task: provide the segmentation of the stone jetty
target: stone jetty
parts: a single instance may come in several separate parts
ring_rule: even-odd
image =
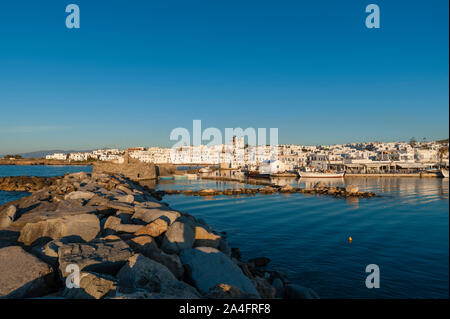
[[[243,261],[237,248],[230,248],[227,243],[226,235],[215,231],[204,221],[186,213],[172,209],[160,199],[164,194],[142,186],[121,174],[89,173],[75,173],[52,179],[14,178],[3,178],[0,183],[3,189],[29,191],[30,195],[18,200],[7,203],[0,207],[0,298],[73,298],[77,299],[192,298],[317,298],[316,294],[310,289],[293,284],[277,272],[266,268],[270,260],[264,257]],[[202,193],[210,195],[210,190]]]
[[[261,194],[268,195],[281,193],[284,194],[301,193],[306,194],[329,195],[338,198],[362,198],[381,197],[373,192],[361,192],[357,186],[351,185],[344,187],[328,187],[319,182],[311,188],[305,188],[293,187],[289,185],[283,186],[272,184],[267,184],[263,187],[248,188],[244,187],[231,189],[219,190],[211,189],[193,190],[189,189],[185,190],[167,190],[163,193],[170,195],[184,194],[190,196],[206,196],[225,195],[232,196]]]

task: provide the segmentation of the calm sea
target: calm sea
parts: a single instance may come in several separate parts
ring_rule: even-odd
[[[208,198],[174,195],[163,198],[174,208],[204,219],[218,231],[226,231],[230,246],[239,247],[244,258],[263,256],[271,258],[271,267],[285,274],[292,281],[312,288],[323,298],[449,298],[449,179],[427,178],[346,178],[341,180],[323,181],[332,185],[358,185],[361,190],[373,191],[384,196],[379,198],[349,200],[330,197],[303,194],[242,196],[238,197],[218,196]],[[90,167],[10,167],[0,166],[0,176],[15,175],[37,175],[46,176],[61,175],[68,171],[90,171]],[[179,189],[226,188],[241,187],[238,183],[228,182],[176,180],[157,183],[157,189]],[[370,264],[377,264],[380,270],[380,289],[369,289],[365,287],[366,267]],[[278,179],[278,183],[304,186],[309,183],[313,184],[318,181]],[[0,204],[10,199],[22,195],[0,191]],[[354,240],[348,244],[349,235]]]

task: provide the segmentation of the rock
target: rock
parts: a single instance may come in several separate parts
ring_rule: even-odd
[[[22,215],[16,220],[11,224],[16,227],[23,227],[29,223],[35,223],[41,221],[45,221],[50,219],[59,218],[67,216],[81,215],[86,214],[95,214],[99,213],[99,207],[87,206],[79,207],[75,207],[71,209],[67,209],[61,210],[51,211],[51,207],[45,207],[49,204],[45,205],[40,205],[34,209]],[[53,203],[57,205],[59,203]]]
[[[81,272],[80,277],[79,288],[73,287],[74,288],[69,288],[66,286],[62,293],[62,296],[69,299],[98,299],[102,298],[106,296],[114,296],[116,292],[117,288],[117,280],[113,277],[95,273]]]
[[[211,189],[204,189],[199,192],[200,197],[201,196],[211,196],[215,195],[216,191],[217,190]]]
[[[214,299],[245,299],[254,298],[254,296],[249,294],[242,291],[238,288],[237,287],[225,284],[218,284],[210,289],[208,293],[204,296],[207,298]]]
[[[116,198],[119,202],[130,203],[130,204],[134,202],[135,200],[133,195],[122,195],[120,196],[116,196]]]
[[[179,253],[181,250],[190,248],[193,246],[195,238],[195,234],[193,229],[191,225],[180,221],[177,221],[172,224],[164,235],[161,248],[168,253]]]
[[[48,264],[49,264],[56,268],[58,267],[58,252],[59,248],[65,244],[67,244],[67,242],[65,243],[61,240],[53,240],[40,247],[33,247],[32,249],[32,253]]]
[[[98,239],[85,244],[72,243],[61,246],[58,251],[59,263],[59,269],[63,278],[70,274],[66,272],[66,267],[70,264],[77,264],[81,270],[106,274],[115,275],[126,262],[132,254],[130,247],[126,243],[121,240],[113,241]]]
[[[133,213],[135,212],[135,207],[132,205],[128,203],[118,202],[120,201],[106,201],[101,204],[109,208],[116,209],[114,210],[126,212]]]
[[[132,221],[137,224],[141,224],[145,225],[154,221],[157,219],[162,219],[166,221],[170,225],[179,217],[182,215],[178,212],[164,209],[157,208],[153,209],[143,208],[137,208],[134,214],[132,217]]]
[[[287,185],[283,186],[280,190],[281,193],[287,193],[293,191],[293,187],[290,185]]]
[[[265,267],[269,262],[270,264],[270,259],[265,257],[258,257],[256,258],[250,259],[249,258],[248,263],[253,265],[255,267]]]
[[[188,267],[189,271],[188,275],[200,292],[207,294],[209,290],[218,284],[226,284],[237,287],[242,291],[256,297],[260,296],[251,281],[244,275],[239,267],[232,262],[230,258],[218,250],[210,247],[198,247],[196,248],[183,250],[180,255],[180,259],[185,267]]]
[[[51,266],[41,261],[34,256],[26,252],[20,246],[11,246],[0,249],[0,298],[26,298],[44,296],[56,288],[54,272]]]
[[[265,279],[260,277],[256,277],[252,279],[251,280],[259,293],[260,297],[264,299],[271,299],[275,298],[276,293],[276,289],[270,285],[270,283]]]
[[[159,236],[168,230],[169,227],[167,221],[163,219],[159,218],[154,221],[150,223],[138,230],[135,234],[138,235],[146,235],[154,237],[158,237]]]
[[[120,286],[130,290],[143,289],[152,292],[170,294],[181,291],[189,298],[201,297],[194,288],[183,282],[176,279],[174,275],[170,272],[168,268],[163,265],[140,254],[136,254],[129,258],[128,262],[122,268],[117,275],[119,279]]]
[[[45,240],[48,238],[57,239],[69,236],[78,237],[85,241],[89,241],[95,238],[100,233],[100,223],[96,215],[84,214],[82,215],[64,216],[64,217],[45,220],[39,222],[26,224],[22,230],[18,241],[21,242],[28,246],[33,244],[38,240]]]
[[[316,189],[321,189],[325,187],[325,184],[322,182],[317,182],[314,186],[313,188]]]
[[[226,255],[230,257],[231,257],[231,250],[229,246],[228,245],[227,240],[226,242],[225,238],[221,237],[219,243],[219,245],[218,249]]]
[[[152,237],[148,236],[139,236],[128,240],[126,242],[131,248],[135,253],[140,253],[148,257],[154,252],[158,252],[160,250],[159,249],[155,241]]]
[[[285,297],[288,299],[318,299],[318,297],[316,293],[310,289],[299,285],[293,284],[289,284],[285,286]]]
[[[281,279],[279,278],[275,278],[272,283],[272,285],[274,288],[276,292],[275,295],[276,298],[283,298],[284,296],[285,291],[284,290],[284,285]]]
[[[351,185],[347,185],[349,186],[346,186],[345,191],[348,193],[353,194],[358,192],[359,190],[358,186]]]
[[[194,247],[209,247],[218,248],[219,246],[221,237],[211,232],[208,232],[205,228],[200,226],[196,226],[195,229],[195,236]]]
[[[83,191],[75,191],[65,195],[64,199],[67,200],[74,200],[79,199],[88,200],[92,198],[95,194],[91,192]]]
[[[8,227],[14,221],[16,214],[17,210],[16,206],[12,205],[11,205],[1,211],[0,212],[0,229],[2,229]]]
[[[178,255],[172,254],[168,254],[162,251],[158,250],[155,250],[150,252],[150,253],[147,257],[154,260],[167,267],[177,279],[179,279],[183,278],[184,272],[184,268]]]
[[[143,227],[142,225],[122,224],[120,218],[113,216],[109,216],[111,217],[108,217],[104,225],[104,229],[105,235],[108,235],[116,233],[134,233],[138,231]]]
[[[234,258],[238,260],[241,260],[241,256],[240,249],[238,248],[233,247],[232,249],[231,247],[231,258]]]

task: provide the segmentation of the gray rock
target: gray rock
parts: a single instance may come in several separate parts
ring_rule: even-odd
[[[179,279],[183,278],[184,272],[184,268],[178,255],[172,254],[168,254],[158,249],[159,250],[154,250],[149,253],[148,257],[154,260],[167,267],[177,279]]]
[[[121,269],[117,275],[120,286],[130,291],[134,291],[140,289],[144,289],[150,292],[160,293],[172,295],[181,293],[187,297],[185,298],[195,298],[200,296],[194,288],[183,282],[176,279],[169,269],[163,265],[140,254],[136,254],[129,259],[125,266]]]
[[[95,194],[91,192],[83,191],[75,191],[65,195],[64,199],[67,200],[74,200],[79,199],[88,200],[92,198]]]
[[[170,253],[178,253],[185,249],[191,248],[194,244],[195,236],[194,230],[191,225],[180,221],[175,221],[169,228],[164,235],[161,247],[165,252]]]
[[[320,298],[318,296],[312,289],[304,287],[299,285],[293,284],[289,284],[285,286],[285,298],[290,299],[316,299]]]
[[[98,299],[102,298],[106,296],[115,296],[117,288],[117,280],[113,277],[101,274],[85,272],[81,272],[80,277],[79,288],[73,287],[74,288],[69,288],[66,286],[62,293],[62,296],[69,299]]]
[[[89,241],[95,238],[100,233],[100,223],[98,219],[95,215],[87,214],[66,216],[59,218],[54,218],[33,223],[26,224],[21,231],[19,241],[27,245],[31,245],[39,240],[53,239],[57,239],[69,236],[78,237],[85,241]]]
[[[275,297],[278,298],[284,298],[284,293],[285,293],[284,289],[284,285],[281,279],[277,278],[275,278],[272,283],[272,285],[274,288],[276,292],[275,293]]]
[[[17,209],[14,205],[11,205],[1,211],[0,212],[0,229],[6,228],[7,227],[11,225],[11,224],[14,220],[16,215]]]
[[[108,235],[118,233],[134,233],[138,231],[143,227],[142,225],[122,224],[120,218],[114,216],[110,216],[105,222],[104,227],[103,225],[104,229],[105,235]]]
[[[231,257],[231,249],[228,244],[226,240],[222,237],[221,237],[219,242],[219,246],[218,249],[226,255],[230,257]]]
[[[195,226],[195,237],[194,246],[197,247],[208,247],[219,248],[221,236],[217,235],[212,232],[208,231],[205,227],[201,226]]]
[[[134,252],[142,254],[145,256],[149,257],[153,252],[159,252],[159,249],[155,241],[152,237],[148,236],[138,236],[133,238],[126,241],[127,243],[131,248]]]
[[[276,289],[270,285],[270,283],[265,279],[260,277],[256,277],[252,279],[251,280],[258,292],[262,299],[271,299],[275,298],[276,293]]]
[[[54,272],[51,266],[44,263],[34,256],[26,252],[20,246],[11,246],[0,249],[0,298],[24,298],[44,296],[56,288]]]
[[[134,215],[132,217],[132,221],[137,224],[142,224],[144,225],[152,222],[158,219],[163,219],[170,225],[180,216],[179,212],[163,209],[158,208],[150,209],[146,208],[136,207]]]
[[[259,298],[258,292],[248,277],[243,274],[241,270],[236,264],[232,262],[230,258],[218,250],[210,247],[198,247],[196,248],[183,250],[180,255],[181,260],[185,267],[188,267],[190,273],[188,275],[200,292],[207,294],[211,288],[219,284],[225,284],[239,288],[242,291]]]
[[[58,251],[59,263],[59,269],[62,277],[64,278],[71,273],[66,271],[66,267],[70,264],[77,264],[80,269],[81,270],[106,274],[115,275],[126,262],[132,254],[130,247],[126,243],[121,240],[108,240],[96,239],[96,240],[83,244],[72,243],[61,246]]]
[[[245,299],[254,298],[254,295],[250,295],[240,290],[239,288],[225,284],[218,284],[210,289],[208,293],[207,293],[205,297],[207,298],[214,299]]]

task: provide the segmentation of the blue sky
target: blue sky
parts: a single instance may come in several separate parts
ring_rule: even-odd
[[[278,127],[280,143],[311,144],[329,144],[356,141],[427,139],[447,138],[449,127],[448,1],[349,1],[322,0],[294,1],[198,0],[170,1],[104,1],[82,0],[28,1],[3,2],[0,7],[0,154],[50,149],[89,149],[99,147],[150,146],[171,146],[174,142],[169,140],[170,131],[179,126],[192,130],[192,120],[200,119],[204,128],[217,127],[223,131],[227,127]],[[381,12],[381,29],[365,28],[365,6],[371,3],[379,4]],[[81,29],[67,29],[65,7],[71,3],[79,4],[81,12]]]

